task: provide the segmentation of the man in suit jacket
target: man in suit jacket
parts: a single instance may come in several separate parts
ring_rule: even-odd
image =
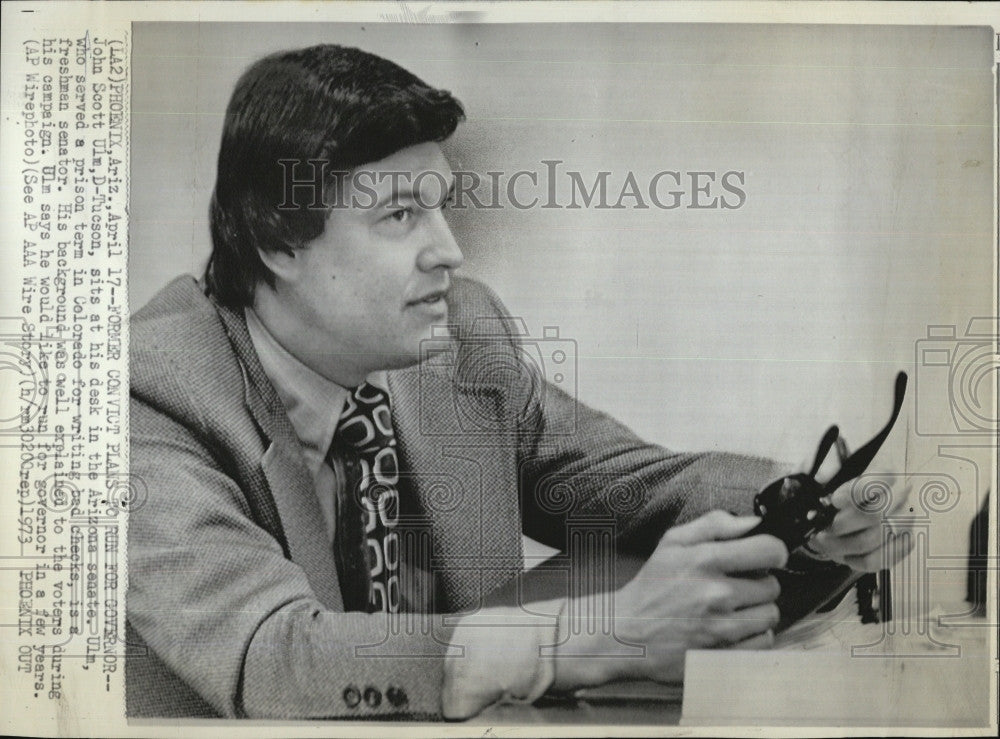
[[[131,325],[131,473],[148,495],[130,514],[127,693],[130,716],[368,717],[465,718],[498,700],[532,701],[544,693],[624,678],[679,679],[686,648],[732,645],[767,646],[777,617],[778,584],[768,570],[785,567],[789,554],[774,536],[741,537],[758,521],[749,514],[753,493],[785,472],[772,462],[730,454],[678,454],[643,442],[621,425],[539,380],[524,361],[524,338],[497,298],[483,285],[451,276],[463,260],[442,213],[452,175],[439,146],[463,117],[459,102],[384,59],[353,49],[323,46],[270,56],[242,76],[227,111],[211,213],[213,250],[204,281],[177,278],[134,316]],[[581,592],[555,595],[543,609],[491,604],[489,595],[518,580],[523,566],[522,533],[548,545],[598,559],[627,550],[649,560],[614,593],[614,635],[580,626]],[[792,553],[802,567],[827,559],[865,571],[883,565],[879,520],[853,508],[838,490],[840,511],[830,531],[813,539],[813,551]],[[392,468],[382,470],[344,439],[366,397],[392,409],[370,421],[387,431],[376,461],[391,447]]]

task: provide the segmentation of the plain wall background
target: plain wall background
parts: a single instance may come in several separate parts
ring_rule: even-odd
[[[893,470],[951,476],[961,487],[959,506],[931,516],[940,531],[930,549],[950,553],[964,550],[963,533],[988,477],[988,449],[963,453],[976,462],[959,462],[938,451],[941,443],[986,445],[986,435],[926,436],[915,429],[954,431],[947,378],[916,367],[916,345],[931,324],[955,325],[961,337],[970,317],[993,314],[992,33],[987,28],[594,24],[590,25],[188,24],[155,23],[134,25],[130,250],[131,305],[137,309],[176,273],[201,273],[210,245],[206,218],[224,110],[236,78],[254,60],[271,51],[325,42],[353,45],[389,58],[463,101],[469,118],[445,146],[453,167],[478,171],[542,170],[541,159],[557,159],[586,174],[608,169],[614,195],[630,169],[643,181],[659,170],[744,170],[747,202],[738,210],[517,210],[469,210],[453,214],[455,235],[467,255],[463,273],[486,280],[537,337],[547,325],[576,342],[578,398],[613,413],[650,440],[681,449],[734,449],[795,461],[809,457],[826,426],[835,421],[856,445],[871,437],[889,416],[892,380],[898,368],[924,379],[918,408],[913,383],[905,412],[882,462]],[[970,380],[987,402],[995,371]],[[958,351],[981,351],[981,337]]]

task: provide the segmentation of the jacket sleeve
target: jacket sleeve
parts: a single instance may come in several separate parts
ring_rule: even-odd
[[[719,452],[681,453],[647,443],[611,417],[588,406],[530,372],[508,372],[507,405],[516,409],[519,446],[519,492],[524,534],[571,556],[583,556],[581,577],[599,576],[586,565],[595,556],[616,558],[614,568],[601,567],[601,579],[613,570],[612,588],[632,578],[653,551],[667,529],[717,509],[740,515],[753,513],[753,496],[769,483],[793,472],[791,466],[755,456]],[[801,547],[790,553],[786,569],[775,572],[783,589],[777,601],[782,617],[780,630],[811,612],[857,578],[850,567],[813,557]],[[495,602],[524,602],[551,597],[552,590],[543,573],[530,572],[519,578],[517,598],[506,589]],[[497,297],[482,287],[480,311],[495,316],[494,325],[510,327],[505,338],[515,356],[520,352],[515,325]],[[613,550],[607,544],[600,553],[591,548],[610,531]],[[523,365],[516,360],[494,358],[494,364],[509,368]],[[597,581],[580,586],[583,593]]]
[[[787,468],[771,460],[731,453],[683,453],[646,443],[617,421],[569,397],[559,389],[548,384],[544,403],[532,429],[525,435],[521,467],[521,497],[526,534],[553,547],[565,550],[567,526],[602,520],[614,525],[614,538],[621,549],[645,556],[650,554],[667,528],[692,520],[711,510],[722,509],[738,515],[751,514],[754,494],[768,482],[788,473]]]
[[[524,534],[565,552],[568,526],[598,521],[613,523],[617,545],[641,555],[650,553],[665,530],[716,508],[739,514],[751,513],[753,496],[763,485],[789,472],[786,467],[768,459],[729,453],[680,453],[644,441],[619,422],[544,381],[522,360],[516,325],[498,298],[487,287],[479,285],[477,315],[493,315],[493,326],[508,326],[506,333],[495,338],[507,346],[495,349],[492,364],[506,368],[508,405],[515,405],[519,426],[519,483]],[[509,371],[510,367],[525,367],[519,374]]]
[[[448,628],[428,622],[388,625],[384,615],[336,612],[325,609],[311,590],[302,568],[286,558],[278,541],[255,522],[239,486],[221,468],[193,431],[143,402],[132,399],[131,475],[145,487],[147,499],[130,513],[128,619],[132,626],[163,663],[225,717],[380,717],[385,716],[432,717],[440,714],[443,657],[450,635]],[[405,650],[405,659],[389,660],[382,658],[391,650]],[[363,645],[378,647],[366,654]]]

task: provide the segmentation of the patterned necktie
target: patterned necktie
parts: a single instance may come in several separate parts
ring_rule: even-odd
[[[367,382],[350,391],[344,410],[340,416],[332,447],[345,447],[356,453],[358,469],[355,474],[348,473],[348,482],[338,510],[335,547],[345,609],[395,613],[399,611],[400,601],[399,572],[399,540],[396,528],[399,522],[398,459],[388,396],[385,392]]]

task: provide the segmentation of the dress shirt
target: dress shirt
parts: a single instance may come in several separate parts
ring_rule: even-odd
[[[442,713],[448,718],[464,718],[474,715],[493,702],[534,702],[549,688],[555,676],[553,656],[541,656],[541,645],[554,645],[557,640],[557,628],[550,617],[537,617],[537,624],[529,628],[532,615],[521,609],[498,607],[480,610],[477,614],[460,619],[452,635],[452,644],[464,646],[464,656],[447,659],[442,696]],[[346,480],[344,471],[330,466],[327,454],[349,391],[312,370],[287,351],[267,329],[253,310],[248,307],[245,311],[248,332],[263,369],[284,406],[297,437],[325,519],[328,536],[332,546],[335,531],[337,490]],[[367,381],[386,392],[392,402],[384,370],[368,375]]]

